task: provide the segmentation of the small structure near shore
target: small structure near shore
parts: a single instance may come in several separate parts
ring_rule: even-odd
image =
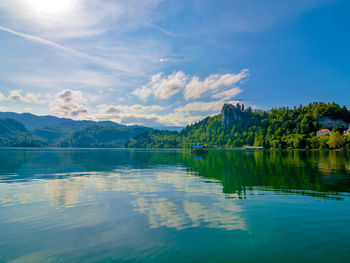
[[[261,146],[243,146],[243,149],[263,149],[263,147]]]
[[[201,154],[206,153],[209,151],[203,146],[192,146],[190,151],[192,152],[190,153],[197,154]]]
[[[328,129],[322,129],[316,132],[317,137],[318,136],[320,136],[326,134],[330,135],[331,133],[332,132]]]

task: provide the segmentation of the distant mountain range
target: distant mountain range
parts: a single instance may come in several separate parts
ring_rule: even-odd
[[[1,112],[0,113],[0,118],[13,119],[21,123],[29,130],[38,129],[51,126],[66,126],[64,127],[75,126],[73,128],[81,129],[77,127],[85,127],[93,125],[104,126],[124,126],[111,121],[103,121],[99,122],[86,120],[78,121],[66,118],[61,118],[54,116],[46,115],[48,116],[40,116],[28,113]]]
[[[49,146],[72,147],[124,147],[126,142],[135,136],[139,135],[146,132],[152,131],[154,129],[136,125],[132,126],[123,125],[110,121],[94,121],[84,120],[80,121],[64,118],[60,118],[53,116],[39,116],[28,113],[0,112],[0,146]]]

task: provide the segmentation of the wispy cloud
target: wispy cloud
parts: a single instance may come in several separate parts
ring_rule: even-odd
[[[142,105],[137,104],[133,105],[100,105],[98,106],[99,110],[98,112],[101,116],[108,117],[113,117],[113,115],[118,114],[137,114],[161,111],[165,109],[165,107],[157,105]]]
[[[181,107],[176,108],[175,111],[176,112],[201,112],[216,111],[220,111],[224,102],[223,100],[218,100],[220,101],[204,102],[197,102],[189,103]]]
[[[182,34],[178,34],[168,31],[165,29],[159,26],[154,24],[150,24],[150,26],[155,28],[167,35],[174,37],[178,37],[182,36]]]
[[[125,66],[118,65],[117,63],[93,56],[87,54],[76,50],[56,43],[39,37],[23,33],[4,27],[0,26],[0,30],[3,31],[7,32],[12,34],[26,39],[32,41],[36,42],[55,48],[63,51],[68,52],[76,56],[87,59],[91,61],[100,65],[114,69],[123,72],[129,72],[129,68],[128,70]]]
[[[218,93],[220,95],[213,95],[214,98],[222,97],[224,95],[230,93],[224,93],[219,89],[230,87],[237,84],[242,80],[247,77],[249,72],[247,69],[243,69],[240,73],[236,74],[224,74],[222,75],[218,74],[214,74],[207,77],[202,81],[197,76],[192,77],[191,81],[187,84],[184,92],[184,96],[186,100],[200,98],[204,94],[208,92],[212,94]]]
[[[0,101],[2,101],[6,100],[6,98],[3,94],[3,93],[0,92]]]
[[[202,101],[189,103],[183,106],[179,107],[174,110],[174,112],[181,113],[185,113],[200,112],[204,113],[211,112],[217,112],[221,111],[222,108],[224,103],[227,102],[234,104],[234,105],[241,102],[239,101],[232,101],[226,100],[220,99],[222,100],[219,100],[207,102]]]
[[[27,92],[25,96],[23,96],[20,90],[11,90],[7,99],[12,102],[17,102],[34,103],[42,103],[42,101],[39,101],[36,95],[32,94],[34,93]],[[1,97],[2,93],[0,96],[0,101],[1,99]]]
[[[88,89],[105,88],[109,88],[113,86],[118,84],[118,80],[114,77],[104,72],[88,70],[79,70],[75,71],[70,69],[66,71],[61,71],[39,70],[32,70],[31,72],[19,73],[20,72],[6,74],[6,76],[2,76],[2,79],[10,82],[19,84],[22,86],[31,86],[40,87],[48,89],[58,89],[60,90],[66,88],[68,89],[72,87]]]
[[[235,87],[234,88],[222,91],[223,92],[219,92],[212,95],[211,98],[220,99],[218,98],[227,99],[225,100],[230,99],[236,96],[242,92],[244,91],[239,88]]]
[[[4,1],[0,2],[0,9],[6,10],[6,16],[11,23],[6,25],[13,28],[12,25],[16,25],[15,29],[21,29],[26,28],[20,25],[26,25],[31,27],[31,32],[40,33],[41,36],[49,37],[51,39],[67,39],[89,37],[103,34],[107,31],[116,28],[121,32],[126,32],[142,26],[147,27],[152,21],[152,11],[164,0],[131,0],[127,1],[121,0],[62,0],[63,2],[56,6],[56,10],[52,10],[54,7],[45,3],[46,7],[39,4],[21,0],[12,0],[10,1]],[[55,11],[54,14],[49,11]]]

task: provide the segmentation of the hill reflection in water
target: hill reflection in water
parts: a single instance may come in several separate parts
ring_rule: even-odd
[[[333,151],[312,151],[308,152],[302,151],[247,151],[213,150],[206,155],[194,156],[183,150],[145,150],[63,149],[56,150],[44,149],[0,149],[0,180],[7,183],[37,179],[46,179],[50,180],[99,172],[107,172],[125,170],[129,173],[135,170],[153,169],[163,166],[179,166],[191,174],[205,178],[212,179],[221,183],[223,187],[222,192],[226,194],[236,194],[241,198],[247,198],[247,191],[252,191],[255,187],[285,192],[296,191],[296,193],[311,195],[313,191],[319,197],[335,193],[350,192],[350,153]]]

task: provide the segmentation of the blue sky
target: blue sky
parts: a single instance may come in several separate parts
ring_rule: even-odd
[[[292,106],[316,101],[335,102],[350,107],[350,68],[348,64],[350,60],[350,2],[337,0],[296,0],[292,1],[274,0],[255,1],[251,0],[232,1],[186,0],[167,1],[157,0],[13,0],[0,2],[0,111],[30,112],[41,115],[49,114],[76,119],[111,120],[125,124],[141,124],[149,126],[185,125],[220,111],[223,102],[243,99],[243,103],[262,109],[283,106]]]

